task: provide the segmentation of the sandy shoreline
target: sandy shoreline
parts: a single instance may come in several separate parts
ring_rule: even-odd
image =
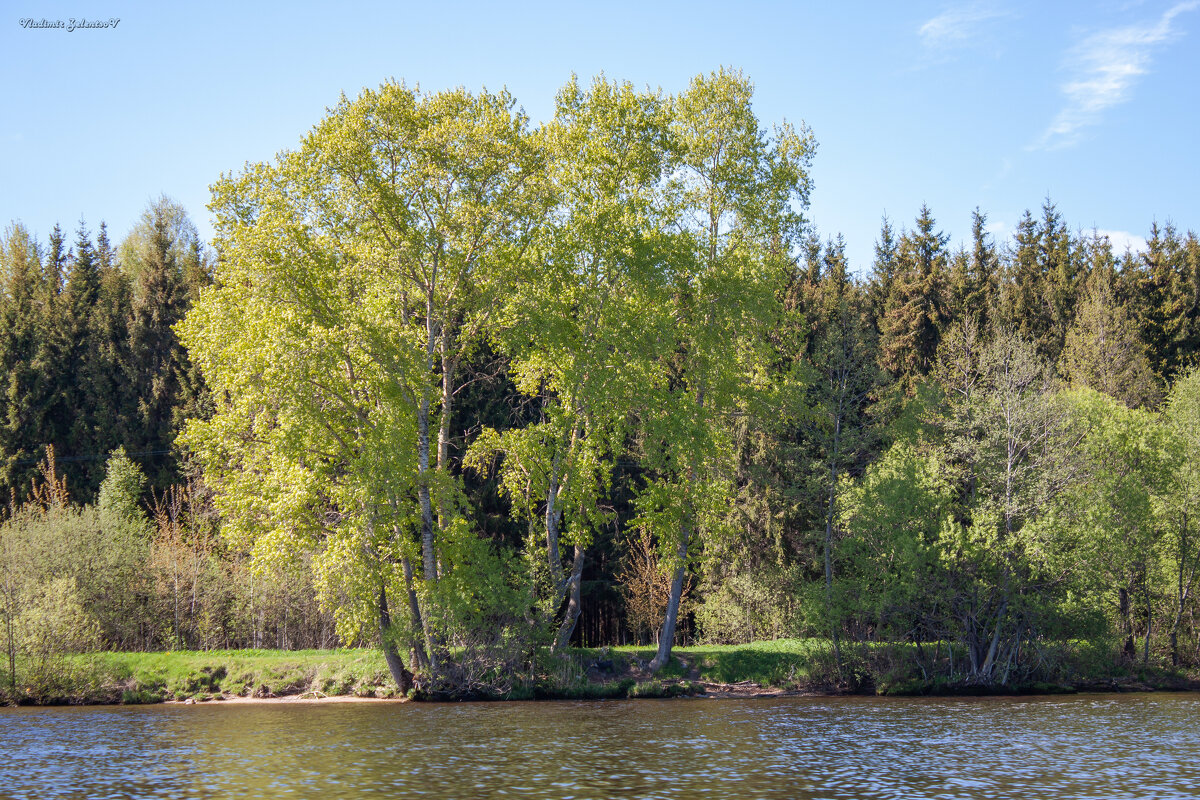
[[[203,700],[192,698],[184,700],[163,700],[162,705],[234,705],[309,704],[370,703],[405,703],[410,702],[407,697],[384,698],[345,695],[331,696],[306,693],[298,695],[286,695],[271,697],[261,697],[230,695],[222,695]]]
[[[349,695],[330,696],[317,693],[308,693],[263,697],[228,695],[215,695],[207,699],[163,700],[163,705],[247,705],[298,704],[302,705],[356,703],[404,703],[413,702],[407,697],[380,698]],[[827,693],[772,689],[753,684],[735,684],[701,683],[705,691],[678,697],[696,699],[745,699],[813,696],[835,696],[839,693]],[[498,700],[486,702],[522,702],[510,700]],[[530,702],[545,702],[540,699]]]

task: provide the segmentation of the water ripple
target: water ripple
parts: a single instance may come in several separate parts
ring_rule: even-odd
[[[1179,798],[1200,796],[1200,735],[1195,726],[1200,699],[1193,695],[954,699],[802,698],[748,701],[698,700],[519,704],[118,707],[79,709],[12,709],[0,711],[0,797],[364,797],[672,798],[703,797],[834,799],[936,798],[972,800],[991,798]]]

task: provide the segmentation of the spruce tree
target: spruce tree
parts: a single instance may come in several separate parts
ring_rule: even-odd
[[[985,330],[997,319],[999,303],[1000,262],[998,253],[986,230],[987,217],[977,206],[972,215],[972,245],[969,270],[972,292],[968,295],[966,305],[975,314],[977,326],[981,330]]]
[[[1161,398],[1161,389],[1146,357],[1146,348],[1125,308],[1115,300],[1112,273],[1104,269],[1097,269],[1091,273],[1083,298],[1078,305],[1078,312],[1066,339],[1060,367],[1060,371],[1073,387],[1094,389],[1110,396],[1129,407],[1156,406]]]
[[[1043,214],[1039,232],[1039,258],[1041,262],[1040,272],[1045,278],[1045,303],[1049,320],[1049,327],[1036,342],[1041,353],[1052,363],[1056,362],[1062,353],[1067,333],[1074,319],[1076,302],[1082,288],[1081,274],[1075,248],[1068,230],[1054,204],[1047,198],[1042,209]]]
[[[79,459],[68,463],[67,471],[76,498],[87,503],[102,477],[103,467],[101,460],[91,464],[87,457],[97,453],[96,426],[92,413],[94,393],[89,385],[89,379],[95,372],[97,356],[91,331],[91,319],[101,290],[98,259],[85,224],[81,220],[65,286],[55,317],[53,333],[57,338],[58,367],[50,377],[54,385],[51,428],[45,432],[47,439],[55,444],[58,453]]]
[[[1184,286],[1186,301],[1185,326],[1182,353],[1182,364],[1185,368],[1195,366],[1200,358],[1200,241],[1194,232],[1189,231],[1184,242]]]
[[[886,303],[880,334],[880,366],[893,375],[902,390],[910,394],[915,390],[916,383],[929,372],[936,354],[941,330],[947,319],[946,305],[947,255],[945,248],[948,236],[934,229],[936,224],[928,207],[923,205],[914,231],[901,236],[897,250],[897,269]]]
[[[872,269],[868,284],[867,301],[871,325],[876,335],[880,332],[888,296],[891,292],[897,268],[896,260],[897,254],[894,232],[889,219],[885,215],[882,220],[879,239],[875,243]]]
[[[176,436],[195,401],[199,387],[192,386],[190,362],[172,327],[183,318],[188,308],[187,292],[164,215],[157,214],[143,263],[139,265],[131,312],[130,335],[133,384],[137,392],[139,448],[156,455],[155,467],[147,466],[147,473],[152,485],[162,487],[174,481],[177,462],[171,452]]]
[[[975,307],[971,304],[977,293],[973,275],[971,271],[970,257],[965,249],[960,248],[950,256],[946,288],[946,317],[944,325],[951,326],[967,318],[976,318]]]
[[[1162,228],[1155,222],[1152,226],[1146,250],[1141,256],[1136,275],[1137,320],[1152,368],[1162,381],[1170,383],[1180,371],[1187,358],[1187,321],[1191,298],[1188,283],[1186,250],[1183,243],[1173,225],[1168,223]]]
[[[44,281],[46,286],[51,294],[56,296],[61,292],[66,275],[69,257],[69,253],[66,249],[64,237],[60,226],[56,223],[49,236],[49,245],[43,265]]]
[[[1043,342],[1051,325],[1050,313],[1045,302],[1046,279],[1040,257],[1040,233],[1038,225],[1027,208],[1017,226],[1014,235],[1015,248],[1012,254],[1010,270],[1009,302],[1005,319],[1022,338],[1036,342]]]
[[[95,446],[91,453],[105,453],[127,443],[134,444],[141,438],[136,434],[138,413],[136,382],[137,372],[132,361],[130,334],[130,322],[132,315],[132,286],[130,280],[115,262],[114,253],[109,244],[105,227],[102,223],[97,239],[96,251],[100,282],[98,296],[91,315],[88,331],[94,356],[90,361],[84,382],[87,388],[86,403],[95,426]]]
[[[3,291],[5,301],[0,308],[0,455],[3,460],[0,486],[6,500],[13,494],[23,497],[36,470],[35,463],[39,455],[40,436],[46,405],[44,372],[42,371],[50,291],[46,285],[41,254],[35,240],[21,224],[14,224],[6,230],[2,249],[6,282]]]

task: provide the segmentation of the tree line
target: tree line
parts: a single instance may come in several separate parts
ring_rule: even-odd
[[[1117,253],[1099,232],[1073,231],[1049,199],[998,243],[976,209],[969,244],[954,249],[926,206],[908,228],[884,219],[869,272],[855,278],[839,236],[822,241],[806,218],[815,140],[804,124],[765,126],[752,111],[752,85],[742,74],[720,70],[673,96],[602,79],[561,89],[553,121],[535,128],[507,93],[423,92],[393,82],[342,101],[291,151],[214,183],[215,259],[193,237],[181,246],[153,213],[140,229],[142,261],[114,259],[105,238],[52,258],[15,227],[5,239],[4,357],[25,380],[9,379],[4,449],[13,501],[5,537],[54,505],[44,499],[17,506],[47,443],[60,454],[168,451],[132,540],[153,543],[168,485],[189,486],[180,544],[208,541],[217,575],[283,575],[316,599],[294,624],[314,632],[334,625],[341,642],[381,641],[396,683],[471,692],[530,674],[542,649],[633,641],[658,643],[650,669],[661,669],[679,639],[729,642],[797,635],[825,637],[838,681],[859,682],[882,646],[899,645],[920,674],[989,685],[1068,671],[1082,644],[1128,662],[1197,663],[1194,431],[1199,429],[1200,241],[1170,224],[1153,224],[1144,251]],[[228,596],[207,606],[209,629],[247,632],[245,604]],[[103,511],[102,469],[79,466],[75,497]],[[48,573],[13,594],[8,620],[56,577]],[[103,634],[108,645],[157,647],[165,640]],[[25,420],[22,408],[62,410]]]
[[[17,685],[17,655],[29,656],[26,686],[46,688],[69,676],[59,655],[101,646],[133,650],[246,646],[328,646],[335,641],[331,618],[311,600],[311,580],[295,577],[295,569],[270,575],[252,575],[247,558],[223,544],[202,478],[174,443],[187,417],[211,414],[207,390],[173,330],[211,278],[212,259],[181,206],[160,197],[119,244],[114,245],[103,222],[94,239],[82,221],[71,244],[57,225],[42,244],[20,223],[11,224],[0,240],[0,490],[4,497],[0,537],[0,633],[8,667],[5,684]]]

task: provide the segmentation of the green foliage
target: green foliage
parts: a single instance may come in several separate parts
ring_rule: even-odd
[[[553,120],[535,129],[508,92],[426,92],[393,82],[337,102],[295,149],[215,182],[216,264],[179,205],[159,197],[118,248],[82,223],[71,242],[57,225],[43,245],[16,223],[0,237],[0,490],[12,500],[0,530],[0,620],[12,685],[21,626],[46,626],[50,596],[97,625],[102,646],[145,648],[381,641],[398,682],[408,653],[424,697],[547,692],[538,648],[563,652],[572,636],[645,639],[660,630],[654,666],[675,675],[669,652],[677,639],[728,642],[815,632],[829,640],[802,665],[812,683],[936,690],[1060,679],[1085,649],[1089,658],[1141,636],[1143,666],[1169,652],[1173,667],[1196,661],[1197,497],[1193,363],[1200,345],[1200,242],[1170,225],[1152,226],[1145,251],[1118,258],[1099,231],[1074,236],[1050,199],[1022,218],[1009,242],[993,241],[977,208],[968,245],[955,252],[924,205],[909,231],[883,220],[871,275],[857,280],[840,235],[822,239],[806,220],[814,140],[805,126],[763,126],[746,76],[724,68],[671,95],[601,78],[562,87]],[[197,683],[124,689],[130,701],[217,691],[216,671]],[[658,693],[675,685],[595,690],[565,679],[575,692]],[[37,473],[53,447],[65,465]]]
[[[910,444],[898,442],[866,470],[861,481],[846,486],[842,493],[840,528],[844,531],[836,558],[840,568],[835,608],[850,618],[847,622],[858,628],[873,627],[877,636],[905,638],[913,619],[933,598],[930,579],[939,562],[939,547],[948,532],[955,530],[954,513],[955,492],[936,456],[921,453]]]
[[[110,455],[106,467],[106,476],[99,489],[98,506],[101,514],[119,520],[136,521],[144,517],[141,506],[141,500],[146,480],[145,476],[141,470],[126,454],[124,447],[120,447]]]
[[[891,374],[900,386],[912,393],[918,380],[932,368],[943,324],[948,318],[946,291],[947,273],[946,234],[934,230],[936,223],[928,207],[924,205],[916,221],[916,230],[902,235],[897,243],[888,296],[883,300],[883,315],[880,321],[880,366]]]
[[[1061,369],[1066,380],[1076,388],[1088,387],[1114,398],[1131,407],[1156,406],[1160,396],[1158,383],[1151,370],[1144,346],[1126,309],[1116,303],[1110,281],[1101,271],[1093,274],[1089,288],[1078,305],[1075,320],[1067,334],[1062,357]]]
[[[707,592],[694,613],[700,637],[706,643],[724,644],[784,638],[800,630],[798,592],[799,582],[793,570],[771,569],[759,566],[752,570],[720,572],[721,576]]]
[[[100,624],[84,607],[75,581],[68,577],[58,577],[28,585],[20,602],[22,610],[16,619],[18,653],[23,657],[23,673],[20,678],[25,692],[34,696],[67,696],[76,691],[80,665],[68,659],[68,655],[91,652],[99,646],[101,632]]]

